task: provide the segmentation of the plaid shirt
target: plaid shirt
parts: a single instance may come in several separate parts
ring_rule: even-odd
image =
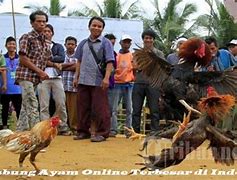
[[[50,48],[45,39],[45,36],[41,35],[40,35],[34,30],[26,34],[25,34],[20,38],[19,43],[19,55],[23,55],[27,56],[34,65],[43,70],[45,69],[47,61],[51,59],[51,57],[52,57]],[[25,80],[30,81],[35,85],[39,83],[40,79],[36,72],[21,64],[20,63],[16,71],[16,84],[18,84],[20,80]]]
[[[62,78],[64,89],[64,91],[73,92],[77,92],[77,88],[74,88],[73,85],[73,81],[75,73],[74,71],[63,71],[62,74]],[[64,63],[68,63],[75,62],[76,64],[76,58],[74,58],[74,54],[72,55],[70,55],[66,54]]]

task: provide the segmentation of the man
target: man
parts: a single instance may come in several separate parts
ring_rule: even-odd
[[[9,104],[11,101],[13,105],[16,112],[16,115],[18,119],[19,117],[21,106],[21,89],[19,85],[15,85],[15,77],[16,69],[19,65],[19,57],[17,53],[16,52],[16,39],[10,36],[6,40],[5,46],[7,50],[7,52],[4,56],[6,62],[6,66],[7,70],[6,69],[7,77],[7,87],[6,92],[3,93],[1,98],[2,110],[2,115],[3,129],[7,129],[8,128],[7,124],[9,112]]]
[[[43,120],[50,118],[49,108],[50,104],[50,97],[52,94],[52,97],[55,102],[56,110],[54,114],[52,115],[56,115],[59,116],[62,122],[60,123],[58,135],[70,135],[71,133],[67,124],[67,116],[66,107],[65,103],[66,99],[61,76],[58,72],[56,68],[52,67],[46,67],[45,72],[48,74],[49,78],[39,83],[38,87],[38,91],[40,107],[40,119]],[[65,58],[65,54],[63,46],[61,44],[53,42],[52,39],[54,32],[53,26],[51,24],[47,24],[43,32],[46,37],[47,41],[48,39],[48,44],[51,48],[52,54],[52,58],[51,62],[54,63],[63,63]]]
[[[212,71],[223,71],[228,68],[237,64],[237,62],[234,58],[232,54],[226,50],[222,49],[220,50],[218,49],[218,45],[217,40],[213,37],[207,37],[205,40],[205,41],[208,45],[212,54],[212,60],[210,66],[205,70]]]
[[[132,127],[132,91],[134,79],[133,70],[133,57],[131,51],[130,53],[130,48],[132,40],[132,39],[129,35],[123,34],[120,40],[120,42],[121,48],[116,58],[116,64],[117,66],[115,70],[115,74],[114,76],[115,82],[115,86],[113,90],[112,91],[112,112],[111,125],[110,136],[112,137],[116,136],[117,132],[117,121],[118,107],[121,99],[123,98],[123,102],[125,103],[126,113],[126,118],[125,127],[130,128]],[[125,130],[125,135],[128,139],[129,133]]]
[[[237,61],[237,39],[234,39],[230,41],[227,45],[228,51],[234,56],[236,61]]]
[[[78,121],[78,126],[77,130],[78,134],[73,140],[79,140],[83,139],[90,138],[92,142],[101,142],[109,137],[110,123],[110,117],[108,101],[108,96],[107,92],[109,85],[109,79],[113,66],[114,57],[113,52],[113,47],[110,41],[101,35],[103,30],[105,26],[105,23],[103,19],[99,17],[92,17],[90,20],[88,25],[90,33],[89,37],[81,42],[77,48],[75,56],[77,59],[76,72],[74,82],[74,86],[78,86],[78,110],[79,114]],[[106,68],[104,69],[102,64],[106,64]]]
[[[144,103],[145,97],[147,98],[148,107],[150,111],[150,115],[151,123],[150,127],[151,131],[151,135],[154,132],[159,130],[159,122],[160,118],[158,108],[159,92],[158,88],[151,87],[149,83],[142,74],[142,72],[138,69],[136,69],[136,63],[133,67],[137,70],[135,75],[136,77],[133,89],[132,96],[133,113],[132,114],[132,125],[135,131],[135,132],[140,133],[141,115],[142,107]],[[153,51],[159,56],[163,58],[165,58],[164,57],[163,53],[154,47],[154,42],[156,35],[154,31],[150,30],[145,30],[142,34],[142,38],[144,45],[144,47],[149,49]]]
[[[77,40],[75,37],[69,36],[65,39],[65,44],[64,44],[66,48],[65,55],[65,60],[63,64],[62,65],[62,71],[63,69],[62,76],[63,84],[66,97],[66,106],[67,108],[69,125],[74,134],[75,133],[77,128],[78,115],[77,108],[77,88],[73,87],[73,79],[75,74],[76,66],[76,58],[74,57],[75,53],[75,50],[77,46]]]
[[[212,57],[211,65],[206,69],[209,71],[223,71],[233,66],[237,66],[237,62],[232,54],[228,51],[223,49],[219,50],[218,51],[218,47],[217,40],[216,39],[212,37],[208,37],[205,41],[208,45],[211,51],[213,59]],[[236,119],[237,121],[237,106],[235,106],[235,107],[228,117],[226,117],[224,121],[216,125],[219,127],[225,130],[237,130]]]
[[[20,85],[22,89],[22,103],[21,110],[18,121],[17,120],[16,130],[21,131],[28,130],[32,128],[39,120],[38,102],[35,94],[35,90],[36,86],[39,82],[49,78],[46,72],[44,72],[46,65],[51,66],[54,65],[50,62],[51,56],[51,52],[49,47],[43,34],[48,18],[47,14],[42,11],[36,11],[31,13],[29,17],[33,30],[26,34],[22,35],[19,41],[19,57],[20,63],[16,71],[16,83]]]
[[[173,65],[178,64],[178,63],[180,59],[178,55],[179,49],[182,44],[186,41],[187,41],[187,38],[183,37],[181,37],[177,39],[174,44],[172,48],[174,51],[175,49],[175,52],[168,55],[167,57],[167,61],[171,64]]]

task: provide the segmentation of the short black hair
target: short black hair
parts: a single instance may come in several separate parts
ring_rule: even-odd
[[[104,37],[110,40],[115,39],[116,39],[116,36],[114,34],[110,33],[111,34],[106,34]]]
[[[10,36],[8,37],[7,37],[5,45],[7,45],[7,43],[12,41],[16,42],[16,39],[14,37]]]
[[[65,43],[70,40],[76,41],[75,42],[76,45],[77,43],[77,39],[75,37],[70,36],[66,37],[65,42]]]
[[[157,35],[152,29],[147,29],[149,30],[144,30],[141,36],[143,40],[146,35],[149,36],[150,36],[154,39],[155,39]]]
[[[97,20],[101,22],[103,25],[103,29],[105,26],[105,22],[101,17],[96,16],[92,17],[89,21],[88,26],[89,28],[90,26],[91,25],[93,20]]]
[[[54,29],[52,25],[50,24],[46,24],[46,28],[49,28],[51,31],[54,36]]]
[[[212,43],[214,43],[217,48],[218,46],[218,44],[216,38],[215,38],[211,36],[210,36],[206,38],[205,41],[206,43],[210,45]]]
[[[46,18],[46,22],[48,22],[48,15],[44,12],[40,10],[38,10],[36,11],[31,13],[29,17],[30,19],[30,21],[31,23],[35,21],[37,15],[44,15]]]

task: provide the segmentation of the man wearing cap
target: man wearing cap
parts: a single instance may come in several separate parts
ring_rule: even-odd
[[[125,126],[128,128],[132,128],[132,91],[134,78],[133,71],[132,59],[133,59],[132,53],[129,50],[131,43],[132,39],[130,35],[125,34],[121,37],[120,41],[121,49],[117,55],[116,60],[117,67],[116,67],[114,79],[115,79],[115,86],[112,93],[113,94],[112,107],[112,113],[111,124],[110,137],[114,137],[117,133],[117,116],[118,106],[121,99],[122,98],[126,105],[126,122]],[[129,137],[128,131],[127,133],[126,131],[124,136]]]
[[[236,62],[237,60],[237,39],[234,39],[232,40],[227,44],[228,50],[235,58]]]
[[[177,39],[172,47],[171,47],[175,52],[172,53],[167,56],[167,60],[170,64],[175,65],[173,64],[178,64],[179,60],[178,51],[179,53],[179,48],[186,40],[187,42],[187,38],[183,37],[181,37]]]

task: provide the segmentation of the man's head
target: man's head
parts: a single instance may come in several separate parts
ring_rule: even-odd
[[[33,28],[39,33],[43,32],[44,29],[46,24],[48,21],[48,15],[44,12],[39,10],[37,11],[36,11],[30,14],[29,19],[30,17],[30,22]]]
[[[16,50],[16,42],[15,38],[14,38],[10,36],[10,38],[9,36],[6,40],[5,46],[8,52],[15,52]]]
[[[129,47],[130,49],[132,39],[131,36],[130,36],[126,34],[122,35],[122,36],[120,40],[120,43],[121,47],[123,50],[125,52],[129,51]]]
[[[45,27],[43,32],[47,39],[50,40],[51,40],[54,34],[54,29],[52,25],[51,24],[47,24]]]
[[[153,48],[154,42],[156,37],[156,33],[152,30],[148,29],[150,30],[147,30],[143,31],[142,35],[141,35],[144,45],[144,47],[149,48]]]
[[[90,31],[91,35],[90,35],[92,39],[94,39],[98,38],[101,34],[105,26],[105,24],[104,20],[100,17],[95,16],[93,17],[89,20],[89,22],[88,27]]]
[[[187,41],[187,38],[183,37],[181,37],[177,39],[172,47],[172,49],[178,52],[181,45],[186,41]]]
[[[231,53],[233,56],[237,56],[237,39],[234,39],[230,41],[227,45],[228,49]]]
[[[216,56],[216,55],[218,51],[218,45],[217,40],[213,37],[207,37],[205,40],[206,44],[207,43],[212,55],[212,56]]]
[[[75,49],[77,45],[77,39],[75,37],[69,36],[65,39],[65,44],[64,44],[68,53],[72,53],[70,54],[74,53]]]
[[[116,38],[114,34],[106,34],[104,37],[110,40],[114,47],[116,40]]]

